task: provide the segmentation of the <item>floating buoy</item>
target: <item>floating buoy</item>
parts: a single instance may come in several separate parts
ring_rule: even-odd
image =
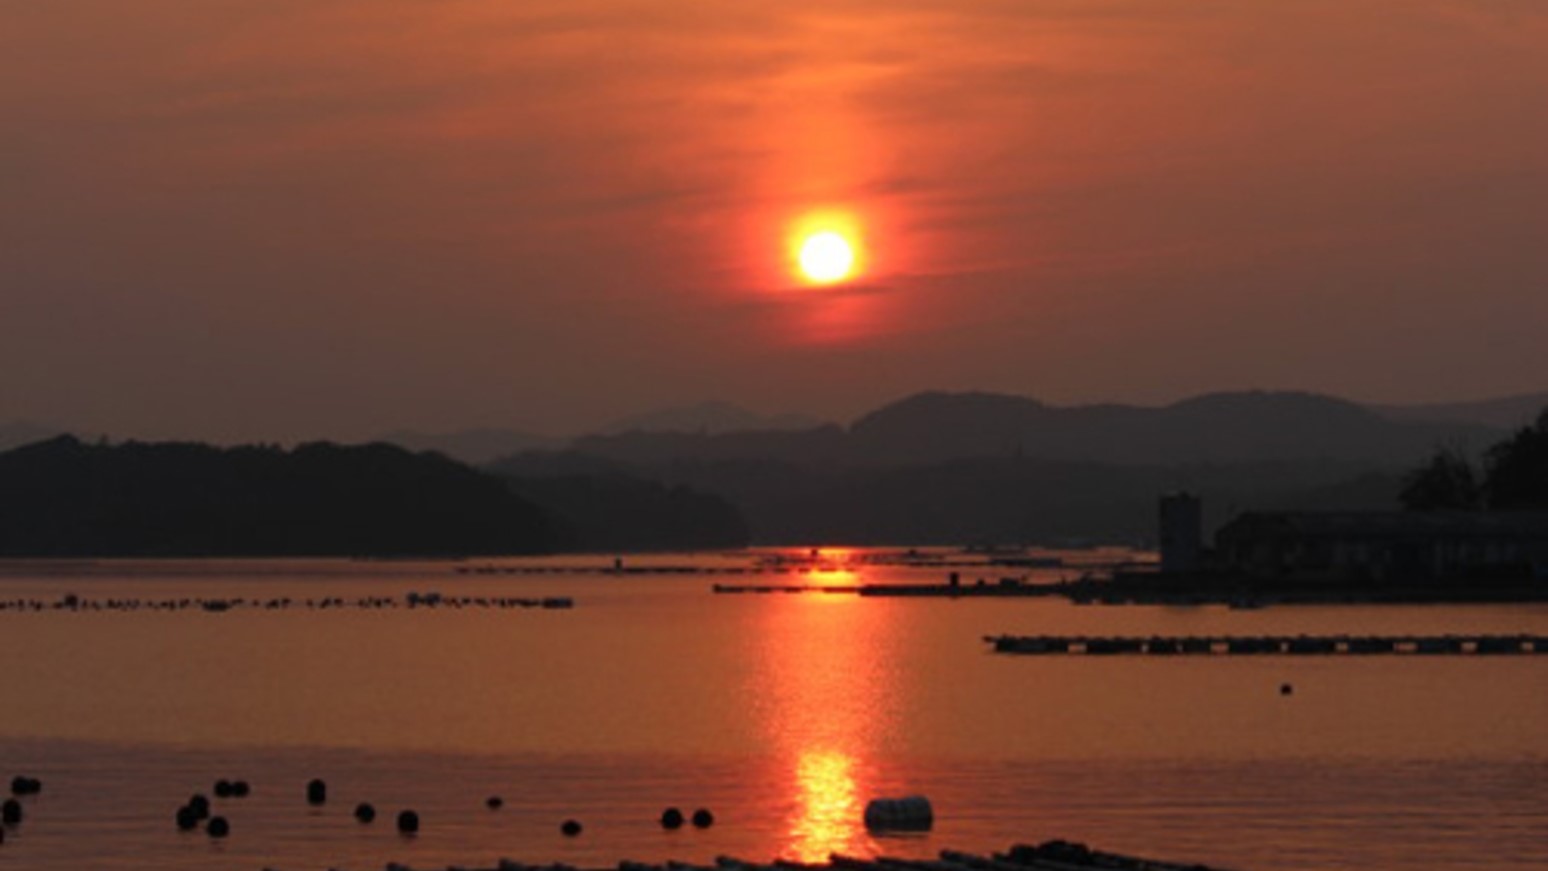
[[[209,819],[206,825],[206,830],[208,835],[213,838],[223,838],[228,836],[230,831],[229,823],[224,816],[216,816]]]
[[[189,800],[186,806],[195,816],[197,820],[202,820],[206,818],[210,815],[210,803],[208,798],[202,794],[194,794]]]
[[[581,823],[572,819],[563,821],[560,828],[562,834],[568,837],[574,837],[579,835],[582,831],[582,827]]]
[[[248,782],[244,780],[239,780],[231,782],[231,796],[238,798],[246,798],[250,793],[250,786]]]
[[[230,781],[222,779],[215,782],[213,789],[214,795],[218,798],[229,798],[232,794],[232,785]]]
[[[681,811],[675,807],[669,807],[661,813],[660,824],[664,829],[673,830],[679,829],[684,823],[684,817]]]
[[[181,831],[190,831],[196,828],[203,817],[193,808],[185,804],[177,810],[175,817],[176,826]]]
[[[376,809],[369,803],[362,802],[357,805],[354,811],[354,816],[360,823],[367,824],[373,822],[376,816]]]
[[[487,808],[491,810],[497,810],[503,806],[503,799],[498,796],[490,796],[485,803]]]
[[[0,807],[0,821],[7,825],[15,825],[21,822],[23,815],[22,807],[16,799],[12,798],[6,800]]]
[[[1283,683],[1280,687],[1280,694],[1283,696],[1288,696],[1294,693],[1294,689],[1291,683]]]
[[[864,822],[868,829],[878,831],[927,831],[933,827],[933,810],[928,799],[923,796],[908,796],[910,797],[873,799],[867,804],[864,814]]]
[[[692,816],[692,822],[693,826],[700,829],[704,829],[710,827],[714,822],[714,816],[708,809],[700,808],[695,811]]]
[[[326,803],[327,793],[327,787],[325,782],[320,779],[313,779],[307,784],[306,791],[307,802],[312,805],[321,805]]]
[[[11,793],[16,796],[37,794],[41,791],[42,785],[40,780],[26,776],[18,775],[11,782]]]
[[[397,816],[397,828],[400,833],[407,834],[413,834],[418,832],[420,825],[419,815],[414,810],[404,810]]]

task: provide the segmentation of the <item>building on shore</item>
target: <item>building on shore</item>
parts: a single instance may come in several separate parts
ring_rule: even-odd
[[[1400,512],[1249,512],[1240,515],[1218,530],[1209,562],[1214,569],[1249,578],[1339,582],[1411,582],[1477,579],[1548,579],[1548,512],[1408,511]]]

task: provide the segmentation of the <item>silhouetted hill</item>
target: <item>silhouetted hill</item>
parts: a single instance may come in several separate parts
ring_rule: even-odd
[[[577,438],[571,444],[569,453],[633,464],[671,463],[676,461],[703,462],[772,458],[804,463],[846,463],[852,459],[851,440],[840,427],[829,425],[814,430],[790,432],[772,431],[737,432],[721,434],[649,433],[634,432],[613,436],[596,435]]]
[[[723,401],[709,401],[693,405],[664,409],[631,416],[614,422],[600,430],[603,435],[633,432],[650,433],[665,433],[718,434],[730,432],[758,431],[807,430],[823,426],[824,422],[806,415],[786,414],[763,415],[732,403]]]
[[[902,465],[991,457],[1024,457],[1053,461],[1138,465],[1312,460],[1349,461],[1397,466],[1413,462],[1444,442],[1461,441],[1482,444],[1498,439],[1500,430],[1463,423],[1399,423],[1348,401],[1303,393],[1214,393],[1157,408],[1118,405],[1052,406],[1027,398],[983,393],[920,393],[860,417],[847,431],[833,426],[797,432],[747,432],[691,435],[633,433],[577,439],[571,446],[577,452],[630,464],[772,460],[797,464]]]
[[[517,430],[494,428],[483,428],[444,433],[428,433],[412,430],[399,430],[381,437],[380,441],[397,445],[416,452],[434,451],[463,462],[476,465],[486,463],[501,457],[528,451],[552,449],[562,446],[566,440]]]
[[[1372,410],[1392,420],[1403,422],[1462,423],[1492,427],[1501,430],[1513,430],[1530,424],[1548,404],[1548,392],[1542,392],[1483,400],[1409,405],[1369,405]]]
[[[616,473],[591,473],[509,479],[512,490],[555,516],[565,527],[566,549],[594,552],[634,552],[664,550],[703,550],[745,547],[750,541],[749,531],[740,513],[727,500],[682,486],[672,486]]]
[[[576,439],[570,450],[507,458],[496,466],[509,475],[625,474],[720,496],[742,512],[755,542],[942,543],[985,542],[1151,541],[1155,531],[1155,497],[1166,490],[1189,489],[1203,494],[1212,524],[1238,510],[1275,508],[1380,509],[1396,507],[1402,469],[1446,442],[1492,442],[1499,432],[1469,424],[1398,423],[1348,401],[1303,393],[1215,393],[1156,408],[1115,405],[1056,407],[1027,398],[984,393],[922,393],[875,410],[846,430],[833,426],[798,432],[637,433]]]
[[[56,428],[40,425],[25,421],[14,421],[0,426],[0,451],[5,451],[20,446],[44,440],[59,435],[62,431]]]
[[[305,444],[291,450],[262,446],[224,448],[178,443],[87,444],[67,435],[0,454],[0,555],[13,556],[408,555],[514,554],[549,551],[558,543],[554,525],[541,510],[510,492],[504,482],[435,454],[416,454],[385,444],[346,447],[325,443]]]
[[[968,457],[1020,455],[1048,460],[1129,464],[1226,463],[1307,460],[1395,462],[1425,454],[1441,441],[1466,437],[1486,438],[1493,431],[1469,425],[1399,424],[1344,400],[1302,393],[1213,393],[1155,409],[1111,404],[1055,408],[1032,400],[980,394],[923,394],[878,410],[856,422],[850,431],[863,455],[892,462],[935,462]]]
[[[744,516],[754,544],[899,544],[1152,542],[1155,534],[1156,498],[1162,492],[1183,488],[1203,494],[1209,523],[1218,525],[1238,510],[1287,508],[1394,509],[1401,478],[1357,463],[1298,462],[1171,466],[1145,466],[1045,461],[1001,456],[899,466],[864,465],[848,466],[798,464],[774,460],[685,461],[632,467],[630,474],[723,497]],[[622,467],[615,462],[567,453],[524,457],[502,466],[535,476],[544,468]]]

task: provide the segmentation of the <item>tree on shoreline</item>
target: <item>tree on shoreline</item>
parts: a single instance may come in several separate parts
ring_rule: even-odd
[[[1441,449],[1423,466],[1405,476],[1400,498],[1405,508],[1415,511],[1474,510],[1483,507],[1483,488],[1471,462],[1458,447],[1449,446]]]
[[[1416,511],[1462,510],[1548,510],[1548,408],[1544,408],[1533,425],[1521,429],[1508,439],[1494,445],[1485,452],[1482,475],[1477,471],[1465,453],[1455,446],[1442,447],[1425,465],[1410,472],[1405,478],[1400,498],[1406,509]]]
[[[1485,482],[1489,507],[1497,510],[1548,509],[1548,409],[1544,409],[1533,426],[1522,429],[1509,439],[1498,444],[1489,450],[1487,457],[1488,472]]]

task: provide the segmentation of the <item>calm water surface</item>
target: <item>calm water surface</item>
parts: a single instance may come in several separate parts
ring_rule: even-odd
[[[988,654],[980,636],[999,633],[1263,633],[1548,632],[1545,606],[1226,608],[1081,607],[1054,600],[889,600],[820,595],[712,596],[710,576],[620,577],[601,571],[611,560],[570,560],[594,573],[520,576],[457,574],[455,564],[304,561],[0,564],[0,598],[355,597],[437,591],[450,595],[574,596],[575,610],[382,610],[83,613],[0,613],[5,655],[0,774],[33,773],[47,785],[0,848],[0,868],[378,868],[390,860],[428,868],[492,862],[498,857],[610,867],[620,860],[819,859],[833,852],[929,856],[944,847],[980,851],[1062,836],[1114,850],[1249,869],[1519,869],[1548,867],[1548,657],[1166,658],[1005,657]],[[928,836],[870,839],[859,822],[867,797],[920,792],[934,800],[938,826]],[[173,810],[220,777],[252,781],[252,798],[216,803],[234,831],[224,843],[174,831]],[[942,570],[863,567],[851,572],[732,579],[736,582],[939,582]],[[664,833],[653,820],[666,805],[715,810],[714,828]],[[632,559],[630,563],[746,564],[742,555]],[[398,837],[390,816],[414,807],[425,823],[418,838]],[[303,784],[313,776],[329,780],[330,804],[308,809]],[[366,799],[383,813],[374,827],[356,825],[349,811]],[[587,826],[581,838],[562,838],[557,824],[572,816]],[[507,804],[493,813],[482,802],[498,793]]]

